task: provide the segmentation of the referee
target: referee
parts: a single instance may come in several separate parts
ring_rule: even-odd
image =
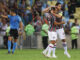
[[[18,33],[19,27],[22,32],[23,26],[20,16],[16,14],[14,9],[11,9],[10,13],[11,14],[6,16],[2,15],[0,15],[4,18],[9,18],[10,22],[10,34],[8,38],[8,52],[10,55],[11,48],[11,44],[12,36],[14,38],[14,42],[12,52],[13,55],[15,50],[15,49],[17,45],[18,35]],[[21,33],[21,32],[20,31],[20,33]]]

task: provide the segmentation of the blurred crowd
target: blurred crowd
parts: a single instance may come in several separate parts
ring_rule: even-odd
[[[0,14],[8,15],[10,12],[9,13],[10,9],[15,9],[16,14],[18,14],[22,19],[24,26],[26,26],[29,22],[33,22],[32,23],[34,26],[36,30],[34,31],[40,32],[41,26],[42,23],[44,18],[43,17],[48,14],[44,14],[43,16],[42,10],[43,10],[49,6],[50,5],[45,2],[45,0],[44,1],[45,3],[44,3],[40,0],[30,0],[30,2],[33,1],[33,3],[31,4],[29,4],[29,0],[4,0],[2,1],[0,0]],[[73,17],[73,13],[75,13],[75,8],[76,7],[72,8],[72,3],[71,5],[69,1],[68,3],[63,1],[64,0],[56,0],[62,4],[62,9],[64,13],[62,14],[64,15],[66,19],[65,20],[69,17]],[[4,23],[9,22],[8,18],[7,20],[3,18],[1,19],[0,17],[0,21],[5,22],[2,24],[6,24]],[[66,11],[68,10],[69,16]],[[66,4],[68,4],[68,7],[66,7]],[[69,22],[66,23],[69,24]],[[68,26],[67,24],[66,28]],[[73,5],[75,6],[74,3]],[[1,26],[1,22],[0,24]]]
[[[47,13],[43,14],[42,11],[43,10],[49,6],[46,2],[46,0],[44,0],[45,2],[44,4],[43,2],[39,0],[30,0],[30,5],[29,3],[29,0],[0,0],[0,15],[6,15],[10,14],[10,9],[15,9],[16,14],[18,14],[22,19],[22,20],[24,27],[25,27],[29,24],[30,24],[34,27],[35,31],[34,29],[35,32],[40,32],[41,30],[42,25],[46,19],[46,17],[44,17],[48,14]],[[5,36],[6,34],[6,30],[9,24],[9,19],[0,18],[0,35]],[[65,25],[64,24],[65,29],[65,33],[68,34],[70,34],[71,26],[72,26],[71,22],[67,21]],[[72,10],[71,12],[71,7],[69,2],[68,5],[69,3],[68,7],[70,10],[70,11],[68,10],[70,16],[72,17],[74,16],[70,13],[75,13],[75,9],[73,8],[72,7],[73,12]],[[66,2],[62,2],[60,1],[62,5],[62,9],[64,13],[68,11],[67,10],[65,7],[66,7],[66,4],[63,4]],[[77,19],[73,19],[75,20],[75,23],[78,29],[80,29],[79,27],[80,27],[77,21]],[[68,13],[64,14],[63,15],[63,16],[68,17],[67,14]],[[31,1],[33,1],[33,3],[31,3]],[[25,30],[26,28],[23,29]]]

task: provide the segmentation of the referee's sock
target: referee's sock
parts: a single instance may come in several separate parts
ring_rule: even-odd
[[[12,41],[8,40],[8,52],[10,52],[11,48],[11,42]]]
[[[14,53],[15,50],[17,45],[17,42],[14,42],[13,47],[12,53]]]

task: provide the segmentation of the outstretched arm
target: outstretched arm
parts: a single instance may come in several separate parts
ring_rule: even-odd
[[[6,18],[8,18],[8,16],[2,15],[1,16],[1,17]]]
[[[41,12],[45,13],[49,11],[49,9],[53,6],[46,8]]]

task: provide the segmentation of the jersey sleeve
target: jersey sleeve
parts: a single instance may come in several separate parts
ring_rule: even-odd
[[[21,17],[19,15],[18,18],[19,22],[21,22]]]

